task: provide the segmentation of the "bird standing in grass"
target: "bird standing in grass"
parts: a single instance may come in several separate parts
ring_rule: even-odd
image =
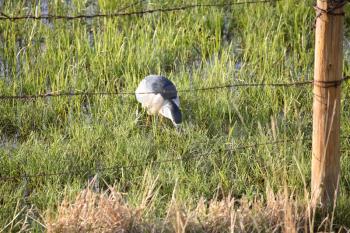
[[[148,114],[151,115],[159,114],[171,120],[176,128],[181,124],[182,120],[182,116],[180,108],[180,103],[176,88],[174,84],[170,80],[163,76],[155,75],[149,75],[142,80],[135,92],[137,101],[141,103],[144,108],[146,109]]]

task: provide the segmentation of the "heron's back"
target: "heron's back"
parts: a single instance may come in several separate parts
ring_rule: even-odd
[[[165,100],[167,99],[171,100],[172,99],[176,99],[177,97],[177,91],[175,85],[169,80],[165,77],[163,76],[153,75],[149,75],[142,80],[135,92],[137,100],[141,103],[145,105],[147,105],[147,103],[151,101],[151,99],[155,97],[155,95],[160,94]]]

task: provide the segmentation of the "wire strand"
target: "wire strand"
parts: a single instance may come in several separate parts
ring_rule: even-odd
[[[220,7],[224,7],[236,5],[258,4],[263,3],[275,3],[281,0],[262,0],[260,1],[256,1],[234,2],[228,3],[206,4],[192,4],[180,6],[171,7],[167,8],[159,8],[147,10],[140,11],[126,12],[119,12],[107,14],[100,14],[88,15],[84,14],[72,16],[60,15],[41,15],[37,16],[33,15],[11,16],[2,12],[1,13],[0,20],[12,20],[10,21],[30,19],[35,20],[49,19],[58,20],[68,20],[92,18],[110,18],[128,16],[136,16],[155,13],[160,12],[165,13],[169,12],[182,11],[190,9],[199,8]]]
[[[308,137],[307,138],[297,139],[296,140],[290,139],[284,139],[262,143],[258,143],[240,146],[233,148],[227,148],[223,149],[219,148],[218,150],[205,152],[198,155],[185,157],[179,157],[172,159],[168,159],[157,161],[152,161],[148,163],[144,163],[129,165],[119,165],[108,167],[101,168],[97,169],[80,169],[74,168],[73,171],[66,172],[48,173],[41,173],[34,175],[28,175],[6,176],[0,176],[0,181],[13,181],[21,179],[30,179],[37,178],[58,176],[71,175],[85,175],[91,173],[110,171],[114,171],[122,169],[127,169],[143,167],[150,165],[169,163],[179,162],[184,161],[188,161],[211,155],[215,153],[228,152],[232,152],[245,149],[256,148],[264,146],[275,145],[286,143],[306,142],[310,142],[313,140]],[[341,139],[350,139],[350,137],[346,136],[342,136]]]
[[[221,89],[225,89],[237,87],[237,88],[260,87],[283,87],[300,86],[312,84],[312,81],[301,81],[303,82],[281,83],[248,83],[228,84],[205,87],[190,89],[186,89],[175,91],[151,92],[137,92],[137,94],[155,94],[176,93],[188,93],[204,91],[211,91]],[[103,96],[128,95],[135,95],[136,93],[134,91],[116,92],[96,92],[81,91],[77,92],[52,92],[43,94],[23,95],[0,95],[0,100],[33,100],[41,98],[54,97],[63,97],[84,96],[94,96],[98,95]]]
[[[350,76],[347,76],[339,80],[329,81],[315,81],[311,80],[295,82],[283,83],[244,83],[228,84],[205,87],[190,89],[185,89],[176,91],[150,92],[137,92],[137,94],[153,94],[180,93],[188,93],[204,91],[211,91],[220,89],[237,88],[245,88],[254,87],[258,88],[269,87],[298,87],[312,84],[320,86],[326,88],[339,86],[342,82],[350,80]],[[135,95],[136,93],[134,91],[116,92],[91,92],[85,91],[73,92],[52,92],[43,94],[23,95],[0,95],[0,100],[34,100],[42,98],[53,97],[66,97],[89,96],[105,96],[128,95]]]
[[[150,165],[179,162],[184,161],[188,161],[192,160],[222,152],[231,152],[244,149],[260,147],[270,145],[275,145],[285,143],[309,141],[311,140],[307,138],[306,139],[292,140],[280,140],[263,143],[259,143],[241,146],[233,148],[219,149],[214,151],[210,151],[198,154],[198,155],[173,158],[174,159],[168,159],[157,161],[146,162],[138,164],[128,165],[119,165],[97,169],[80,169],[80,170],[76,168],[72,169],[74,171],[51,173],[40,173],[33,175],[28,175],[6,176],[0,176],[0,181],[13,181],[26,178],[27,179],[58,176],[71,175],[85,175],[91,173],[110,171],[114,171],[122,169],[129,169],[143,167]],[[196,153],[192,151],[191,153]]]

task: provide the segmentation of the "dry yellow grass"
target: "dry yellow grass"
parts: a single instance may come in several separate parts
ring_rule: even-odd
[[[122,202],[121,196],[116,192],[111,192],[110,194],[104,193],[96,193],[89,189],[85,189],[78,195],[73,203],[68,203],[65,199],[58,209],[58,215],[56,219],[50,219],[47,224],[48,232],[122,232],[128,228],[132,222],[132,210],[126,204]]]
[[[245,198],[238,200],[230,196],[219,200],[216,198],[210,201],[201,198],[195,208],[191,208],[177,201],[174,196],[169,204],[166,216],[161,221],[145,217],[145,205],[141,203],[139,207],[132,207],[123,201],[122,195],[116,191],[113,187],[106,191],[101,193],[94,192],[90,187],[80,192],[74,201],[68,202],[66,198],[58,208],[56,216],[46,216],[46,226],[49,232],[178,232],[284,232],[292,232],[309,231],[306,215],[306,209],[297,204],[287,192],[275,194],[270,190],[267,190],[266,199],[258,198],[253,201],[249,201]],[[148,199],[150,195],[146,195]]]

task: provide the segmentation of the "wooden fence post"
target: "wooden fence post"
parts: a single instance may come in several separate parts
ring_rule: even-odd
[[[313,120],[312,149],[311,203],[313,207],[321,206],[327,208],[333,206],[334,200],[337,190],[340,173],[340,98],[342,74],[343,54],[343,27],[344,17],[343,8],[345,4],[345,0],[317,0],[317,6],[315,7],[317,14],[316,24],[314,81]]]

